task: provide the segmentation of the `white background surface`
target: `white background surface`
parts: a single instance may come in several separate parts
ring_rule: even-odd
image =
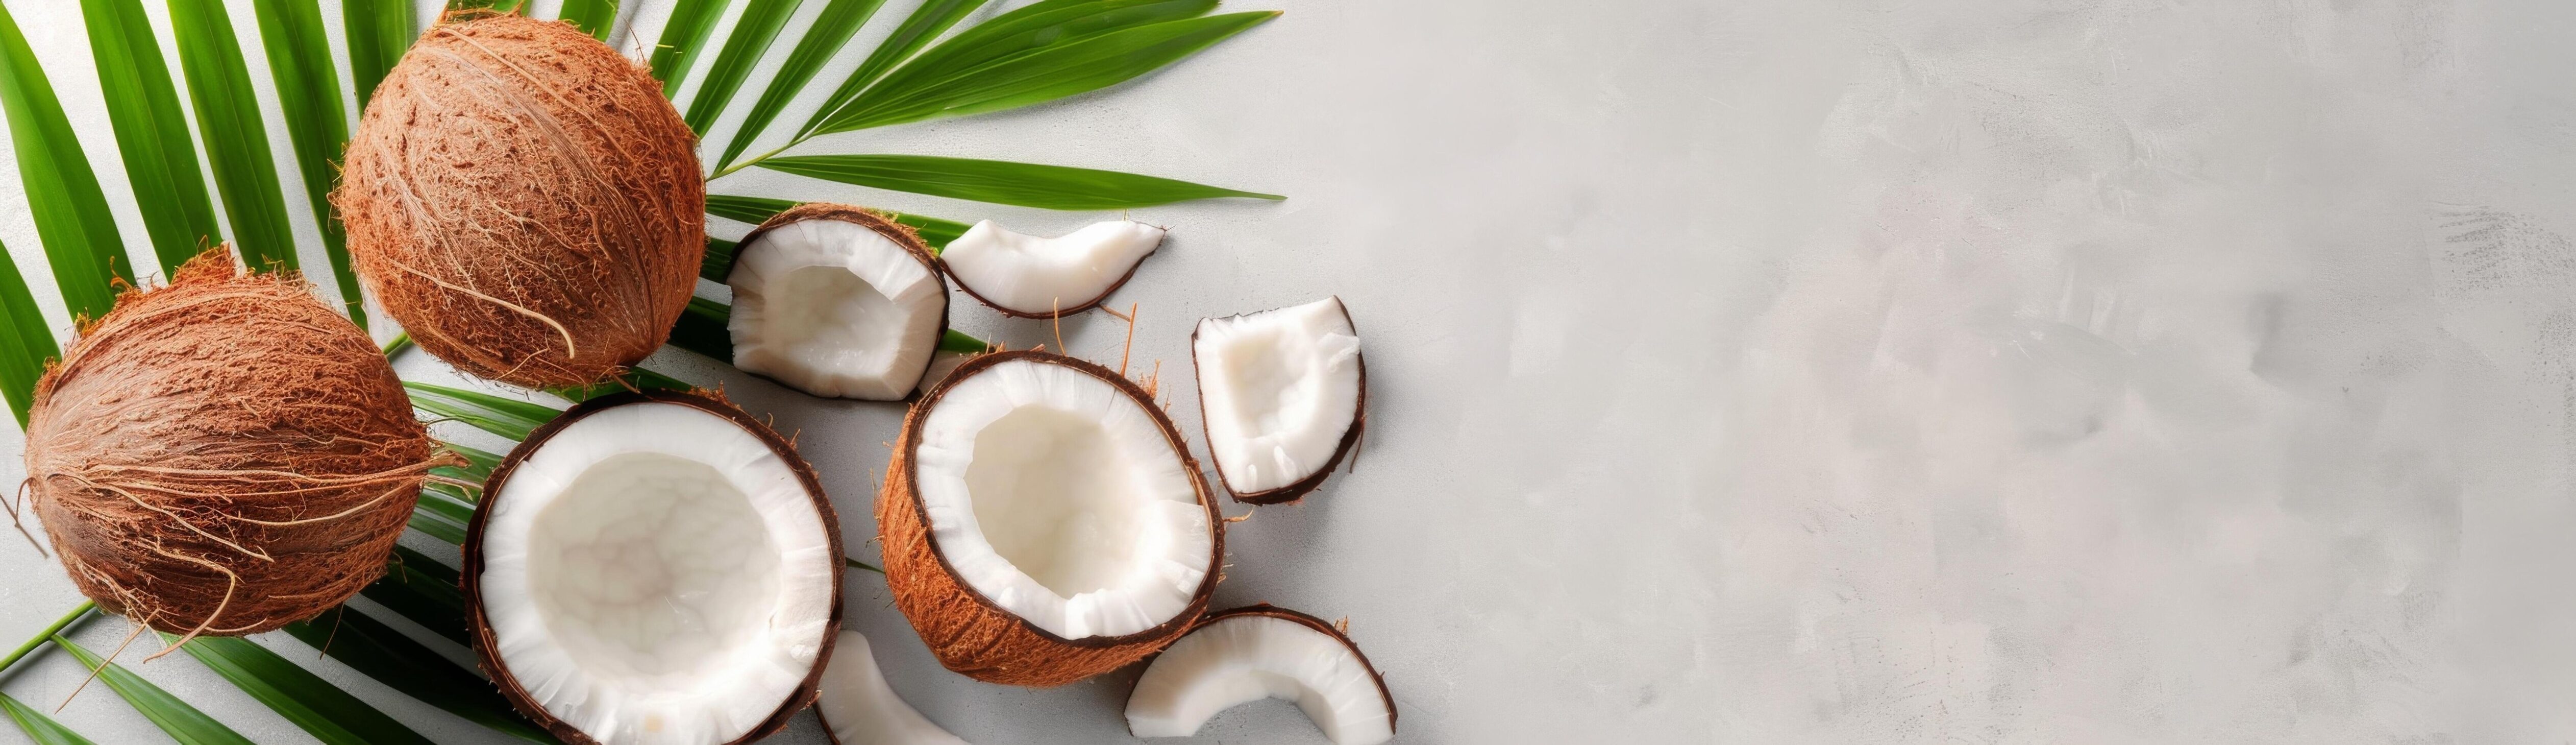
[[[1174,231],[1116,302],[1142,305],[1134,359],[1160,362],[1178,420],[1198,431],[1185,342],[1192,320],[1340,294],[1356,313],[1371,368],[1371,427],[1358,468],[1301,507],[1263,508],[1232,529],[1221,606],[1262,600],[1340,618],[1388,675],[1407,742],[2559,742],[2576,735],[2576,499],[2576,293],[2573,5],[2545,0],[2058,0],[1566,3],[1306,0],[1282,18],[1165,72],[1115,90],[1021,111],[827,137],[800,151],[945,154],[1115,168],[1290,195],[1288,202],[1216,201],[1133,211]],[[1133,670],[1049,691],[986,686],[939,670],[870,574],[851,574],[849,626],[871,636],[894,686],[934,720],[976,743],[1127,741],[1118,713]],[[669,350],[648,365],[727,392],[792,431],[833,492],[856,553],[873,558],[870,499],[900,412],[889,405],[817,401]],[[72,0],[10,0],[102,171],[134,257],[151,257],[121,181]],[[714,192],[848,201],[1052,234],[1101,218],[879,192],[753,170],[715,184]],[[12,537],[0,542],[0,638],[13,643],[77,601],[61,571]],[[306,737],[181,655],[142,671],[263,743]],[[442,741],[499,741],[279,639],[269,642]],[[1209,742],[1320,742],[1293,707],[1272,701],[1224,713],[1203,732]],[[94,687],[60,715],[101,742],[159,741],[142,718]],[[0,238],[32,279],[46,274],[16,179],[0,179]],[[51,707],[80,677],[59,653],[0,680],[9,693]],[[960,296],[960,327],[1022,346],[1055,340],[1045,323],[1003,321]],[[1063,324],[1066,347],[1114,360],[1126,327],[1095,314]],[[282,127],[271,127],[291,203],[301,205]],[[405,376],[447,382],[443,366],[412,352]],[[258,58],[247,0],[237,0],[236,27]],[[80,637],[104,645],[122,632],[94,621]],[[780,741],[822,741],[809,716]]]

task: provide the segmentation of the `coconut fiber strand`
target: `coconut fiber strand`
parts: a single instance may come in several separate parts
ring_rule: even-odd
[[[438,26],[425,33],[377,89],[348,148],[342,184],[334,193],[358,272],[383,305],[423,349],[473,375],[529,386],[563,386],[595,382],[657,350],[690,300],[704,249],[704,189],[691,132],[646,71],[568,24],[497,14]]]
[[[227,248],[218,247],[182,265],[168,288],[125,292],[38,382],[25,454],[33,510],[78,588],[104,608],[170,633],[246,634],[269,630],[337,605],[377,577],[414,504],[426,469],[449,459],[435,452],[393,370],[368,337],[336,309],[315,298],[297,276],[240,274]]]

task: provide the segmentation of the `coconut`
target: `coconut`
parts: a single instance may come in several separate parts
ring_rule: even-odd
[[[1337,296],[1310,303],[1231,317],[1203,319],[1193,333],[1192,344],[1205,435],[1222,482],[1237,501],[1253,504],[1293,503],[1316,489],[1355,447],[1365,427],[1366,371],[1357,334],[1348,312]]]
[[[987,220],[979,222],[948,244],[940,256],[960,288],[983,303],[1009,316],[1042,319],[1058,318],[1098,306],[1133,275],[1142,260],[1157,250],[1167,232],[1162,227],[1126,220],[1101,221],[1061,237],[1047,238],[1016,233]]]
[[[1304,613],[1263,604],[1208,614],[1185,636],[1158,655],[1138,678],[1125,713],[1132,733],[1139,737],[1180,737],[1194,735],[1216,712],[1265,697],[1292,700],[1335,745],[1374,745],[1393,739],[1397,710],[1382,677],[1340,627]]]
[[[228,248],[217,247],[185,263],[165,288],[125,292],[39,380],[30,410],[25,458],[33,509],[76,586],[102,608],[168,633],[238,635],[271,630],[333,608],[380,576],[428,469],[451,460],[435,452],[392,368],[366,335],[292,276],[238,273]]]
[[[517,709],[564,742],[645,745],[712,745],[753,741],[776,732],[812,701],[840,623],[843,556],[836,515],[809,465],[772,429],[718,397],[659,390],[613,394],[585,401],[536,430],[493,469],[462,546],[461,580],[475,649],[483,667]]]
[[[859,632],[844,630],[840,635],[818,691],[815,711],[834,745],[967,745],[963,741],[926,718],[890,688],[872,655],[870,642]]]
[[[1135,661],[1177,638],[1204,609],[1219,578],[1223,523],[1200,469],[1172,422],[1141,387],[1098,365],[1050,353],[1013,351],[981,355],[963,363],[912,407],[897,442],[876,507],[886,572],[896,605],[944,667],[987,682],[1046,687],[1076,681]]]
[[[646,71],[568,24],[497,14],[435,27],[423,35],[381,82],[347,148],[342,183],[333,193],[357,270],[381,304],[423,349],[473,375],[532,387],[594,383],[660,348],[691,297],[704,249],[704,186],[690,130]]]
[[[947,324],[948,292],[937,257],[912,230],[863,207],[810,202],[775,215],[743,239],[726,282],[734,292],[729,327],[735,366],[817,396],[898,401],[911,395],[931,365]]]

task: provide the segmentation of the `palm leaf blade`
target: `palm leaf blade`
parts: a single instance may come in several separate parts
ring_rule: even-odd
[[[70,730],[41,712],[4,693],[0,693],[0,709],[4,709],[11,720],[38,745],[93,745],[91,741]]]
[[[414,408],[439,417],[457,420],[512,441],[525,440],[533,430],[554,418],[560,411],[543,405],[467,390],[431,384],[405,381],[404,385],[411,397]]]
[[[71,653],[86,668],[96,671],[99,679],[164,732],[183,745],[252,745],[251,741],[182,700],[119,665],[106,661],[58,634],[54,639],[56,645]]]
[[[693,298],[674,326],[668,344],[728,363],[733,361],[733,347],[728,326],[729,306],[702,298]]]
[[[765,168],[855,185],[985,202],[1065,210],[1121,209],[1208,198],[1237,197],[1277,200],[1284,197],[1128,173],[1071,167],[933,156],[903,155],[828,155],[772,158],[761,163]]]
[[[346,312],[361,329],[368,327],[363,298],[345,243],[345,232],[328,196],[337,179],[341,154],[349,137],[339,80],[332,62],[317,0],[257,0],[255,7],[272,78],[301,173],[309,207],[314,214],[332,274]]]
[[[139,0],[82,0],[83,15],[102,91],[130,185],[138,204],[151,206],[141,211],[145,228],[162,269],[167,273],[222,237],[187,124],[166,63]]]
[[[27,424],[34,391],[48,361],[59,355],[59,349],[13,259],[6,255],[5,246],[0,246],[0,396],[5,398],[23,431]]]
[[[722,171],[750,146],[761,133],[820,70],[874,14],[883,5],[883,0],[831,0],[797,44],[740,126],[717,163],[717,170]]]
[[[871,89],[823,124],[821,132],[837,132],[1006,109],[1053,100],[1110,86],[1166,66],[1279,15],[1272,10],[1146,23],[1091,35],[1058,44],[1050,44],[945,74],[926,73],[899,81],[890,76],[885,83]]]
[[[413,18],[409,0],[343,0],[343,27],[348,44],[352,74],[358,105],[363,109],[371,99],[374,89],[398,62],[414,38],[411,28]]]
[[[377,620],[343,607],[327,611],[312,620],[290,624],[284,628],[290,635],[367,676],[416,699],[505,734],[538,743],[555,743],[554,739],[516,713],[489,682]]]
[[[618,11],[619,0],[565,0],[559,15],[561,19],[573,22],[575,26],[603,41],[607,39]]]
[[[986,0],[926,0],[887,37],[840,86],[799,132],[799,139],[817,132],[838,111],[848,105],[881,76],[983,4]]]
[[[792,14],[801,6],[802,0],[750,0],[728,39],[718,53],[705,81],[701,84],[690,105],[685,120],[693,131],[703,137],[712,126],[773,42]]]
[[[727,0],[679,0],[665,25],[649,62],[650,75],[663,82],[665,97],[675,95],[696,60],[695,53],[705,42],[728,4]]]
[[[384,576],[361,590],[361,594],[402,616],[461,645],[469,646],[473,644],[466,622],[466,604],[456,584],[456,573],[423,554],[398,546]]]
[[[191,656],[320,741],[329,745],[430,745],[432,741],[325,680],[256,643],[237,637],[196,637],[181,648]],[[164,641],[174,639],[163,633]]]
[[[123,257],[122,241],[95,175],[50,84],[13,17],[0,6],[0,107],[4,109],[33,220],[64,300],[76,317],[102,317],[113,305],[116,282],[132,283],[133,274]]]
[[[184,75],[196,115],[200,139],[205,148],[237,247],[248,265],[256,269],[295,269],[298,265],[275,164],[236,35],[220,0],[167,0]]]

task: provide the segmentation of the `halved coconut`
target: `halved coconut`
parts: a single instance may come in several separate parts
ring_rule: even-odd
[[[1204,428],[1221,480],[1237,501],[1256,504],[1293,502],[1314,490],[1354,447],[1365,425],[1366,373],[1354,325],[1338,296],[1307,304],[1237,316],[1202,320],[1193,334],[1193,350]]]
[[[1397,711],[1381,676],[1343,632],[1313,616],[1264,604],[1210,614],[1149,664],[1134,688],[1125,714],[1132,734],[1141,737],[1190,737],[1216,712],[1266,697],[1293,700],[1331,741],[1340,745],[1373,745],[1393,738]]]
[[[1049,319],[1094,308],[1132,276],[1139,262],[1158,248],[1166,231],[1160,227],[1124,220],[1100,222],[1059,238],[1044,238],[1011,232],[985,219],[945,246],[940,256],[961,288],[987,305],[1014,317]]]
[[[876,508],[888,579],[897,606],[946,668],[988,682],[1040,686],[1060,685],[1120,667],[1170,643],[1204,610],[1218,578],[1223,524],[1200,470],[1171,421],[1138,385],[1096,364],[1043,352],[1014,351],[981,355],[964,363],[913,406],[897,443]]]
[[[841,544],[833,510],[809,466],[773,431],[729,403],[689,393],[650,391],[614,394],[584,402],[536,431],[493,470],[463,546],[463,583],[481,664],[519,710],[566,742],[698,745],[746,742],[773,733],[813,699],[822,661],[829,657],[840,619]]]
[[[818,396],[897,401],[910,395],[928,367],[947,325],[948,293],[938,260],[911,230],[864,208],[811,202],[775,215],[744,238],[726,282],[735,293],[729,322],[735,366]]]
[[[873,657],[868,640],[856,631],[841,631],[820,686],[816,706],[817,714],[835,745],[967,745],[963,741],[930,721],[890,689]]]

